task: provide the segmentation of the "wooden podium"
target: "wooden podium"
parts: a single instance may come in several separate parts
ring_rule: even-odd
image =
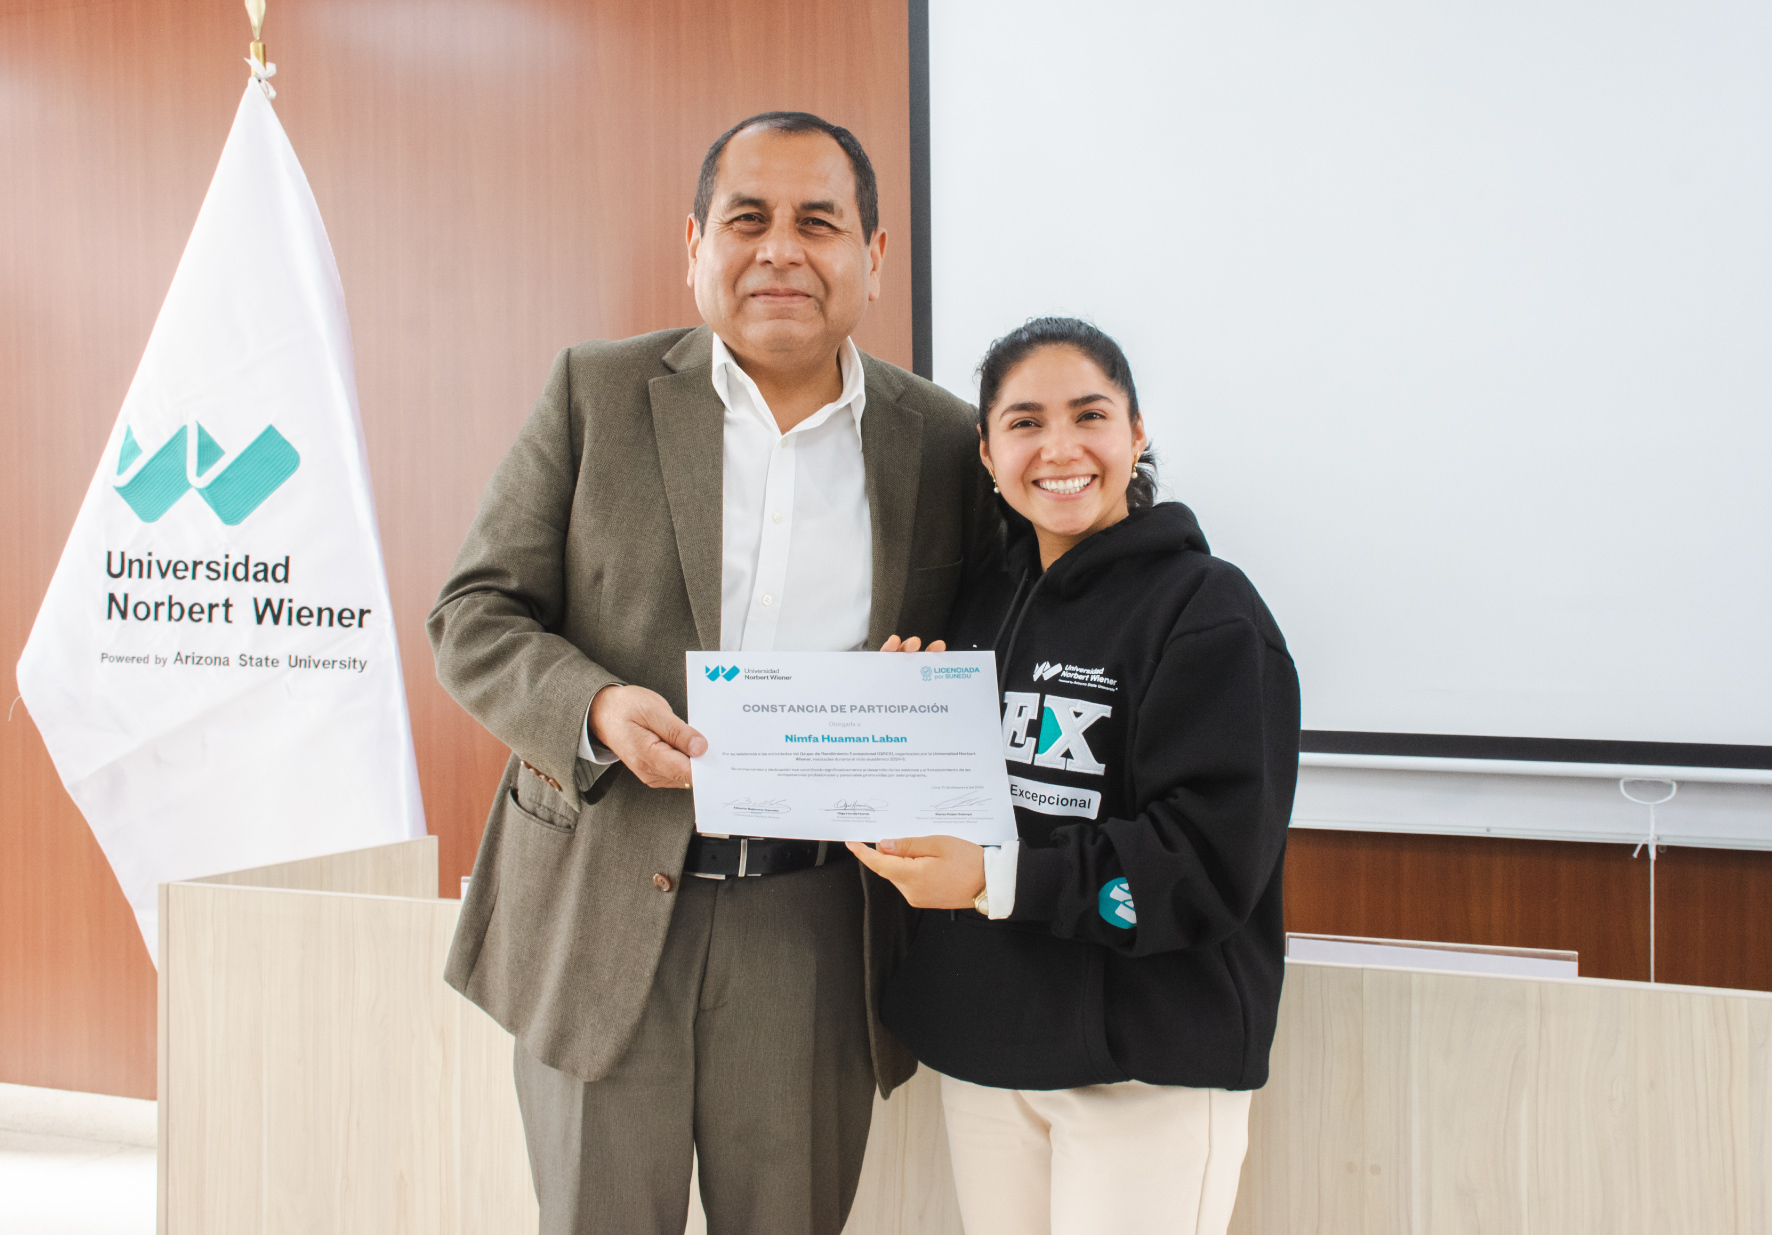
[[[1604,981],[1528,979],[1290,963],[1270,1085],[1257,1095],[1234,1231],[1247,1235],[1370,1232],[1742,1233],[1772,1231],[1772,995]],[[160,893],[159,1228],[163,1235],[340,1232],[487,1235],[535,1230],[536,1212],[512,1080],[513,1038],[440,979],[460,902],[437,898],[436,840],[427,839],[163,886]],[[849,1235],[961,1235],[934,1078],[925,1070],[877,1109]],[[693,1196],[688,1231],[705,1229]]]
[[[159,1050],[159,1230],[162,1235],[243,1235],[254,1232],[462,1235],[535,1231],[537,1214],[512,1077],[513,1037],[441,980],[461,902],[437,898],[437,841],[424,839],[165,886],[160,889]],[[960,1234],[936,1086],[925,1071],[877,1109],[850,1232]],[[698,1200],[692,1196],[689,1233],[705,1229]]]

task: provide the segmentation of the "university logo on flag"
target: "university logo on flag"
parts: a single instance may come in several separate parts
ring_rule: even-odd
[[[152,455],[145,452],[128,426],[119,451],[114,489],[144,522],[154,523],[193,488],[226,525],[237,525],[253,512],[298,469],[301,455],[274,426],[267,426],[238,457],[224,461],[225,451],[200,424],[179,427]]]
[[[264,91],[249,83],[195,225],[18,665],[19,688],[64,783],[95,833],[153,951],[159,883],[398,841],[425,833],[398,651],[359,417],[342,286],[312,192]]]

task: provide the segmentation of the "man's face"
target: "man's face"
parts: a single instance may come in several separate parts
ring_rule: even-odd
[[[883,229],[870,238],[862,234],[852,168],[841,147],[825,133],[790,133],[757,128],[736,135],[723,151],[705,230],[699,233],[692,215],[688,224],[689,281],[702,317],[741,359],[782,366],[809,366],[827,359],[853,330],[869,302],[878,297],[885,240]]]

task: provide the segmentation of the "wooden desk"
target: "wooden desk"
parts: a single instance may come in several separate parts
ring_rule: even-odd
[[[1271,1082],[1254,1100],[1249,1156],[1233,1230],[1244,1235],[1480,1232],[1725,1235],[1772,1231],[1772,994],[1604,981],[1533,979],[1295,963],[1289,966]],[[537,1219],[511,1076],[512,1038],[440,980],[459,902],[436,899],[436,841],[431,839],[161,888],[160,1231],[174,1235],[328,1231],[473,1233],[533,1230]],[[925,1070],[877,1110],[849,1235],[960,1235],[934,1078]],[[693,1199],[688,1231],[704,1229]]]

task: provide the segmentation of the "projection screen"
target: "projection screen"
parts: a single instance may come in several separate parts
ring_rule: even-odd
[[[1765,767],[1772,737],[1772,6],[1754,3],[1399,2],[1057,3],[1046,0],[932,0],[928,14],[929,332],[933,378],[969,398],[988,341],[1036,314],[1084,315],[1121,340],[1133,365],[1168,495],[1193,506],[1216,552],[1247,571],[1274,610],[1301,670],[1308,731],[1734,745],[1744,766]]]

